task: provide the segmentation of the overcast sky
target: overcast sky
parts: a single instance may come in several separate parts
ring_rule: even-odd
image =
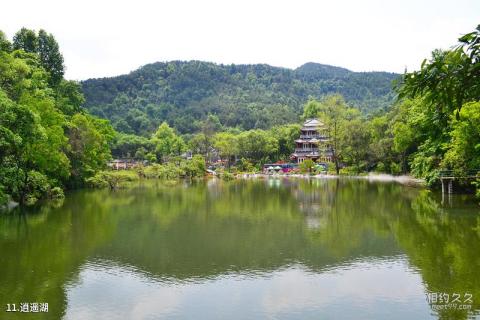
[[[111,1],[99,0],[65,1],[42,0],[30,1],[3,1],[0,16],[0,28],[10,37],[23,26],[37,30],[43,28],[54,34],[64,54],[67,78],[78,80],[94,77],[112,76],[127,73],[145,64],[157,61],[182,60],[201,60],[227,64],[234,63],[266,63],[276,66],[295,68],[306,62],[315,62],[345,67],[355,71],[380,71],[403,72],[406,66],[409,71],[418,67],[434,48],[447,48],[454,44],[460,35],[472,31],[480,21],[480,0],[404,0],[400,1],[376,0],[296,0],[282,1],[244,0],[240,1],[216,0],[150,0]]]

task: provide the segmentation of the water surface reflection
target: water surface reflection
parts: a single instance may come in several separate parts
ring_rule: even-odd
[[[210,319],[316,319],[320,318],[371,319],[424,319],[429,318],[462,319],[478,317],[480,293],[480,257],[480,217],[477,204],[467,199],[457,199],[442,207],[441,199],[427,191],[405,187],[398,184],[345,179],[313,180],[274,179],[270,180],[194,183],[168,187],[148,182],[131,189],[114,192],[103,190],[73,192],[60,204],[49,204],[32,210],[0,216],[0,272],[0,300],[2,304],[29,301],[48,301],[49,314],[36,314],[34,318],[107,319],[205,318]],[[426,293],[473,293],[471,310],[434,310],[426,299]],[[12,317],[24,318],[24,314],[15,313]]]

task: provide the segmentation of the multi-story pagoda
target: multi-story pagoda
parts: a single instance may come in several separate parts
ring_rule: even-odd
[[[299,139],[295,140],[296,145],[294,153],[291,155],[291,159],[299,163],[300,163],[307,159],[310,159],[316,162],[331,162],[333,154],[332,149],[325,124],[316,119],[307,119],[301,129],[300,135]]]

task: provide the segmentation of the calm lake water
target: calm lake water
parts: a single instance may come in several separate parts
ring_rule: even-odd
[[[224,182],[215,180],[166,187],[152,181],[121,191],[89,190],[73,192],[61,203],[50,202],[37,208],[0,215],[0,302],[3,308],[0,319],[332,319],[478,319],[480,310],[480,206],[472,199],[458,196],[442,200],[438,194],[393,183],[343,179],[307,180],[270,179],[266,180]],[[48,313],[5,312],[7,303],[19,305],[23,302],[48,302]]]

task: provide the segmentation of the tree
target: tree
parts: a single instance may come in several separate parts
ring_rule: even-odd
[[[274,137],[270,135],[267,131],[261,130],[250,130],[240,133],[237,138],[238,140],[238,151],[240,156],[252,161],[257,162],[262,161],[266,161],[272,158],[277,153],[278,149],[278,140]]]
[[[5,93],[0,89],[0,124],[0,187],[3,194],[1,204],[7,200],[7,194],[20,201],[25,198],[25,186],[27,179],[26,172],[23,168],[23,151],[29,139],[33,139],[38,132],[34,115],[27,107],[19,105],[9,99]]]
[[[21,28],[21,30],[17,32],[14,36],[13,41],[13,49],[16,50],[22,49],[26,52],[31,53],[37,53],[38,45],[38,39],[36,34],[34,30],[27,29],[25,28]]]
[[[174,130],[164,121],[158,128],[156,132],[153,135],[151,140],[155,148],[156,155],[159,160],[163,161],[169,157],[173,156],[177,156],[186,150],[186,146],[182,138],[176,134]]]
[[[304,173],[312,173],[315,169],[315,163],[314,161],[310,159],[307,159],[300,163],[299,167],[301,172]]]
[[[200,155],[194,155],[192,159],[191,160],[183,161],[181,166],[186,176],[191,178],[196,177],[201,177],[205,176],[206,170],[206,166],[205,159]]]
[[[465,176],[468,170],[478,170],[480,167],[480,102],[476,102],[474,103],[468,103],[463,106],[460,112],[458,119],[455,118],[452,123],[451,140],[451,144],[448,149],[442,162],[442,166],[446,168],[455,170],[456,173],[461,176]]]
[[[475,102],[480,100],[480,88],[477,81],[480,76],[480,25],[474,31],[460,38],[457,46],[449,50],[433,50],[431,59],[423,62],[420,70],[405,74],[398,89],[401,98],[412,98],[408,112],[404,112],[405,116],[391,125],[394,129],[396,146],[398,150],[402,149],[405,154],[409,154],[409,165],[413,174],[418,177],[425,178],[428,184],[434,184],[438,179],[438,171],[443,167],[454,167],[459,170],[467,164],[458,158],[460,147],[458,134],[467,132],[459,129],[460,123],[465,126],[467,122],[460,121],[462,108],[469,102]],[[453,159],[457,159],[459,165],[454,164]],[[467,126],[472,126],[471,122]]]
[[[211,148],[212,146],[212,137],[209,137],[203,133],[197,133],[192,137],[188,143],[189,147],[193,153],[194,154],[199,154],[203,156],[207,159]]]
[[[370,156],[370,161],[368,165],[369,169],[375,167],[376,170],[380,172],[389,172],[389,166],[392,161],[393,154],[392,149],[393,139],[392,134],[389,129],[390,120],[388,114],[374,117],[366,123],[370,134],[370,144],[369,148]]]
[[[227,161],[227,166],[229,167],[231,163],[232,159],[238,152],[238,143],[237,138],[234,134],[226,132],[217,133],[214,137],[214,146],[218,151],[220,155],[223,159]]]
[[[41,31],[38,38],[34,31],[23,28],[15,35],[13,45],[14,51],[10,52],[2,33],[0,34],[0,115],[0,197],[5,202],[6,195],[23,204],[30,204],[42,197],[61,193],[61,187],[68,185],[81,185],[87,178],[106,166],[106,162],[110,157],[109,143],[113,135],[113,131],[107,121],[91,117],[81,107],[84,100],[77,83],[64,80],[62,68],[57,62],[62,59],[53,36]]]
[[[0,51],[9,52],[12,50],[12,45],[10,41],[7,38],[4,32],[0,30]]]
[[[56,84],[55,89],[55,96],[56,106],[66,115],[71,116],[84,110],[82,107],[85,101],[84,97],[81,91],[81,87],[78,82],[73,81],[61,80]]]
[[[300,130],[301,126],[297,124],[289,124],[291,125],[276,126],[270,129],[270,135],[277,138],[278,142],[278,147],[277,160],[289,160],[290,156],[294,151],[295,147],[295,140],[299,138],[300,134]]]
[[[313,118],[317,118],[320,112],[321,106],[319,102],[317,100],[310,98],[306,104],[305,103],[303,114],[303,118],[304,120]]]
[[[345,122],[342,127],[342,131],[339,137],[339,153],[342,154],[342,159],[345,164],[354,165],[357,173],[362,172],[362,162],[366,164],[367,156],[369,155],[370,133],[368,129],[367,124],[363,119],[358,118]]]
[[[89,115],[79,114],[75,114],[72,118],[69,125],[68,136],[70,148],[69,151],[69,157],[72,164],[72,179],[71,184],[76,185],[81,185],[89,178],[93,176],[98,172],[106,168],[107,161],[111,159],[109,143],[114,137],[114,132],[107,120],[99,119]]]
[[[136,150],[134,158],[137,160],[145,160],[146,154],[147,154],[147,150],[143,147],[138,148],[137,151]]]
[[[480,62],[480,25],[478,25],[475,31],[465,35],[459,39],[459,45],[455,48],[451,50],[433,50],[430,61],[424,60],[420,70],[410,73],[406,73],[403,78],[399,90],[401,97],[415,97],[420,96],[424,97],[427,105],[432,108],[432,112],[434,112],[441,116],[444,124],[447,124],[449,115],[453,112],[458,116],[462,106],[465,102],[478,101],[480,98],[480,88],[478,85],[478,79],[480,76],[480,69],[478,66]]]
[[[139,149],[145,149],[146,153],[154,151],[154,147],[152,142],[147,138],[131,134],[119,133],[117,131],[111,144],[111,151],[113,156],[117,158],[129,158],[135,155]]]
[[[63,79],[64,71],[64,66],[63,64],[64,60],[62,54],[60,53],[59,46],[52,34],[47,34],[45,30],[41,29],[38,34],[38,45],[37,52],[39,55],[41,63],[45,70],[50,73],[50,81],[52,85],[57,85]]]
[[[339,173],[342,156],[341,152],[346,149],[340,144],[345,140],[341,140],[340,136],[345,129],[345,123],[361,115],[357,109],[348,107],[343,97],[337,93],[333,95],[329,95],[325,97],[320,101],[311,101],[306,104],[304,114],[314,115],[313,112],[316,112],[315,118],[318,118],[326,124],[329,139],[332,149],[332,156],[337,174]]]

